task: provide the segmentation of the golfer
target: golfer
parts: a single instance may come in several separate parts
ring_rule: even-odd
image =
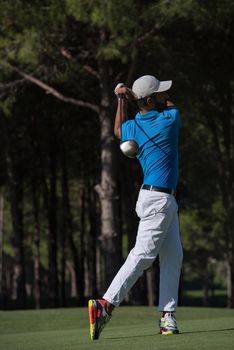
[[[118,97],[118,102],[114,130],[115,135],[121,140],[121,150],[127,149],[128,154],[132,152],[132,156],[136,155],[142,167],[144,178],[136,205],[136,211],[140,220],[135,245],[104,295],[102,299],[90,299],[88,305],[89,310],[90,330],[91,340],[98,339],[102,330],[111,317],[114,308],[122,302],[131,288],[146,269],[148,269],[159,254],[160,270],[159,311],[163,313],[159,323],[159,332],[163,335],[175,334],[179,333],[175,316],[178,298],[178,288],[183,254],[180,237],[177,211],[178,207],[174,196],[178,180],[178,143],[180,124],[180,118],[178,110],[170,99],[166,91],[170,89],[173,81],[161,81],[150,75],[145,75],[136,80],[132,86],[132,90],[126,87],[118,87],[114,90]],[[127,103],[132,98],[136,98],[140,113],[136,114],[135,119],[127,120]]]

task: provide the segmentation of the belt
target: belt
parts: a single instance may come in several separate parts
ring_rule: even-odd
[[[151,191],[162,192],[170,194],[174,196],[175,196],[176,192],[175,190],[167,188],[154,186],[150,185],[143,184],[141,188],[142,189]]]

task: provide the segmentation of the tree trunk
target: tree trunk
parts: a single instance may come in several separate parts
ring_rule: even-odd
[[[88,215],[89,231],[87,232],[86,247],[86,252],[85,256],[86,260],[87,276],[88,283],[86,287],[86,291],[87,291],[86,295],[93,296],[97,295],[97,287],[96,264],[96,257],[97,235],[97,218],[96,201],[92,176],[88,179],[87,188],[88,188],[87,195],[87,203]]]
[[[85,282],[85,273],[84,269],[85,257],[85,243],[84,239],[85,231],[85,210],[86,192],[84,183],[81,183],[80,192],[80,230],[79,251],[79,257],[78,261],[79,261],[78,269],[77,274],[78,272],[77,278],[78,276],[78,298],[80,303],[83,304],[84,300]]]
[[[58,303],[58,282],[57,259],[57,206],[56,183],[56,158],[55,154],[51,154],[50,159],[49,190],[45,176],[43,181],[44,195],[44,201],[47,214],[48,222],[47,244],[48,248],[48,265],[48,299],[50,307],[57,307]]]
[[[4,210],[4,193],[2,189],[0,187],[0,299],[1,299],[3,291],[3,224],[4,214],[3,216]]]
[[[68,187],[67,170],[66,153],[65,146],[63,143],[62,166],[62,183],[61,181],[62,189],[62,223],[61,244],[61,298],[61,303],[63,307],[66,306],[66,277],[65,279],[66,271],[66,263],[67,249],[68,217],[68,204],[69,200],[68,193]]]
[[[205,268],[205,270],[203,272],[203,284],[202,288],[203,290],[202,305],[206,307],[209,306],[209,276],[207,268]],[[205,266],[207,266],[208,262],[206,260]],[[204,270],[204,266],[203,264],[203,268]]]
[[[228,264],[227,273],[227,306],[230,308],[234,308],[234,231],[233,233],[234,227],[234,211],[233,198],[234,197],[230,198],[229,196],[229,202],[227,202],[229,207],[227,211],[227,224],[225,225],[227,237],[227,266]]]
[[[148,306],[154,306],[155,304],[155,272],[153,266],[151,266],[146,272],[147,288],[148,294],[147,292],[148,298]]]
[[[70,247],[73,261],[75,273],[73,276],[73,282],[71,283],[75,283],[76,287],[75,288],[73,284],[73,292],[72,297],[76,297],[81,295],[79,294],[83,292],[81,291],[79,291],[79,287],[80,283],[79,278],[79,260],[78,251],[74,240],[73,233],[73,222],[71,212],[70,204],[69,200],[66,202],[68,218],[67,216],[68,222],[68,243]],[[69,198],[69,193],[66,194],[68,194],[67,199],[70,199]],[[68,187],[67,190],[68,192]]]
[[[41,307],[41,283],[40,262],[40,233],[39,214],[38,193],[36,187],[36,185],[34,181],[32,181],[32,190],[33,202],[34,224],[34,284],[35,304],[37,310]]]
[[[83,305],[84,303],[85,281],[84,276],[85,250],[84,243],[85,221],[85,187],[81,182],[80,189],[80,197],[79,195],[80,201],[79,205],[80,213],[80,225],[79,246],[77,250],[73,235],[72,222],[70,210],[70,206],[69,202],[67,203],[68,207],[68,217],[69,233],[68,235],[69,239],[69,243],[73,259],[76,276],[76,286],[78,297],[78,301],[79,305]]]
[[[56,159],[55,154],[52,154],[50,161],[50,186],[49,219],[49,298],[53,307],[58,305],[58,280],[57,257],[57,202],[56,185],[57,179],[56,170]]]
[[[65,281],[65,271],[67,266],[70,273],[71,279],[71,298],[77,298],[78,295],[82,301],[83,297],[84,283],[81,277],[79,281],[80,274],[79,267],[79,258],[77,248],[74,241],[73,232],[73,220],[70,206],[69,191],[68,179],[67,174],[67,167],[66,146],[64,142],[63,144],[62,167],[62,181],[63,215],[62,250],[61,266],[62,264],[61,278],[62,284],[61,289],[62,299],[62,303],[65,304],[65,291],[64,287]],[[73,263],[67,259],[67,252],[68,246],[70,247],[73,261]]]
[[[74,267],[75,275],[72,275],[71,278],[73,278],[72,283],[72,288],[73,292],[72,297],[76,297],[77,299],[78,294],[79,282],[78,284],[79,266],[79,262],[77,249],[75,244],[72,232],[69,235],[69,244],[71,251]],[[75,283],[75,288],[73,284],[73,283]]]
[[[101,233],[100,240],[102,253],[104,257],[105,271],[105,281],[106,287],[108,286],[117,272],[120,266],[120,254],[119,233],[117,227],[117,215],[118,211],[117,200],[116,175],[115,162],[114,147],[113,124],[111,114],[108,80],[109,80],[107,62],[100,61],[99,66],[101,101],[100,116],[99,114],[101,129],[101,184],[96,186],[96,189],[99,195],[101,206]]]
[[[23,219],[23,187],[22,181],[18,173],[19,170],[15,168],[12,160],[8,155],[7,159],[8,169],[8,175],[10,190],[10,194],[11,210],[13,230],[13,239],[14,261],[14,265],[12,281],[12,299],[17,301],[17,305],[21,308],[24,308],[26,304],[25,274],[24,257],[24,242]]]
[[[68,260],[67,259],[66,266],[69,272],[70,276],[70,294],[71,298],[77,298],[77,283],[76,272],[74,267],[74,263],[72,261]]]
[[[100,246],[101,245],[97,245],[96,248],[96,269],[97,287],[97,291],[98,295],[100,295],[104,294],[105,288],[103,268],[102,258]]]

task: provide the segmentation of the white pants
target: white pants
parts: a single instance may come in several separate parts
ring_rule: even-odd
[[[178,209],[175,197],[169,194],[141,189],[139,193],[138,200],[136,206],[136,212],[140,219],[135,246],[130,252],[125,262],[117,274],[103,297],[107,301],[116,306],[120,304],[126,296],[128,292],[142,274],[145,269],[149,268],[159,253],[160,270],[159,311],[175,311],[178,299],[178,292],[180,273],[183,255],[179,231],[178,217],[177,212]]]

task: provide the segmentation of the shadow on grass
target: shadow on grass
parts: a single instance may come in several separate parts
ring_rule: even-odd
[[[194,331],[184,332],[179,333],[181,334],[189,334],[204,333],[217,332],[230,331],[234,331],[234,328],[227,328],[226,329],[222,329],[206,330]]]
[[[234,328],[225,328],[227,329],[223,329],[205,330],[192,331],[184,332],[180,332],[179,335],[195,334],[202,333],[222,332],[227,331],[234,331]],[[149,334],[133,335],[125,336],[113,337],[109,337],[105,339],[124,339],[135,338],[150,337],[158,335],[160,335],[159,333],[155,333],[153,334]]]

